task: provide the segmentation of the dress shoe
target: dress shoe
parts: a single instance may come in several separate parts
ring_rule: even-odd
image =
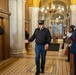
[[[35,75],[40,75],[40,72],[36,72]]]
[[[41,73],[44,73],[44,70],[41,70]]]

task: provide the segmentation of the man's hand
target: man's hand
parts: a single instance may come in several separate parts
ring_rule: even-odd
[[[26,43],[30,42],[28,40],[24,40],[25,44]]]
[[[47,50],[49,46],[47,43],[44,47],[45,50]]]

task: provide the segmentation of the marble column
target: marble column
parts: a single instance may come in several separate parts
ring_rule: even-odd
[[[25,47],[24,38],[25,40],[25,33],[24,35],[25,31],[25,1],[27,0],[9,0],[9,12],[11,12],[10,21],[10,56],[17,57],[24,57],[26,52]]]
[[[71,13],[71,24],[76,26],[76,5],[71,5],[70,8],[72,12]]]
[[[30,30],[30,37],[32,35],[36,27],[37,29],[38,25],[38,17],[39,7],[29,7],[29,13],[30,25],[29,24]],[[35,41],[32,42],[32,47],[36,47],[33,45],[35,45]]]

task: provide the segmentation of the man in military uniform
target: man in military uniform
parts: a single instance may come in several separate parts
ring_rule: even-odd
[[[39,20],[38,23],[39,23],[39,27],[35,29],[34,33],[30,39],[26,40],[25,39],[25,43],[31,42],[35,39],[36,44],[35,47],[35,52],[36,56],[35,59],[36,67],[36,71],[35,75],[40,75],[40,67],[41,69],[41,73],[44,73],[45,62],[46,58],[46,50],[44,50],[47,49],[49,45],[51,40],[51,36],[49,30],[48,29],[44,27],[44,20]],[[41,66],[40,63],[40,54],[41,56]],[[45,47],[45,49],[43,48]]]

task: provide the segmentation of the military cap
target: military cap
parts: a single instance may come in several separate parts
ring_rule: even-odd
[[[74,27],[76,26],[72,25],[69,27],[73,30],[71,31],[74,32]]]
[[[70,28],[74,28],[76,26],[72,25],[71,24]]]
[[[44,24],[44,20],[39,20],[38,23],[39,25],[43,25]]]

